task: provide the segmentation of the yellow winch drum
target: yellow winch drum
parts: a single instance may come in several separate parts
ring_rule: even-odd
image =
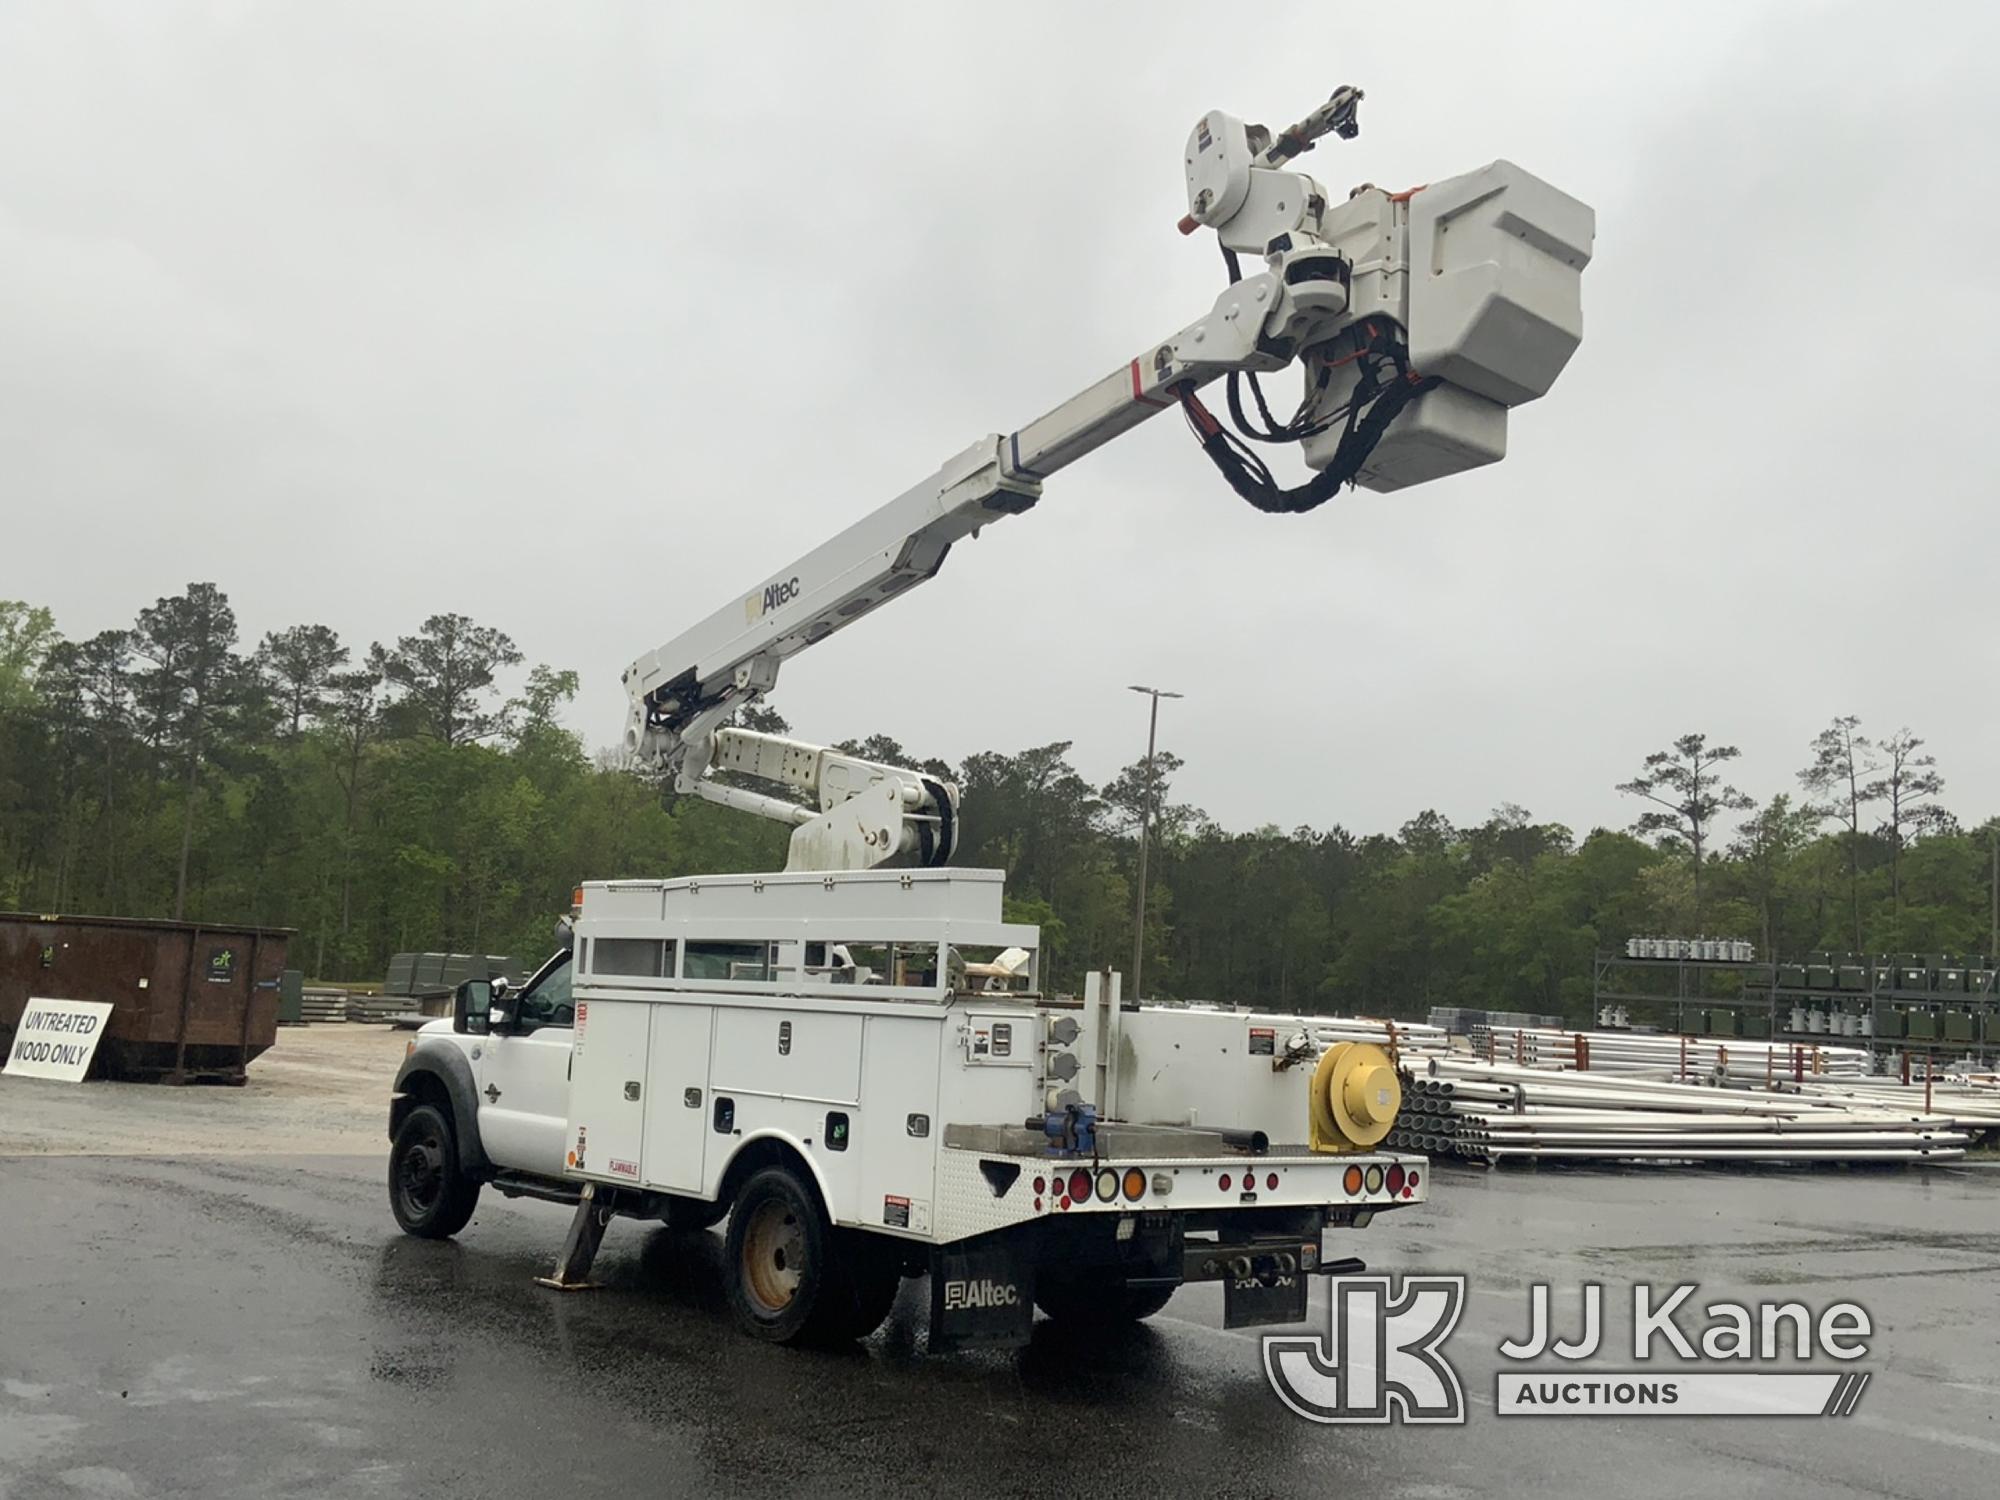
[[[1385,1050],[1370,1043],[1343,1041],[1324,1051],[1313,1073],[1309,1093],[1309,1144],[1314,1151],[1334,1153],[1367,1149],[1379,1144],[1391,1130],[1401,1103],[1401,1085],[1395,1068]]]

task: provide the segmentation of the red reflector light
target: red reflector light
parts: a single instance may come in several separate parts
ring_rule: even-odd
[[[1087,1201],[1091,1192],[1091,1178],[1089,1173],[1082,1169],[1076,1169],[1069,1176],[1067,1186],[1068,1196],[1074,1201]]]
[[[1418,1186],[1420,1180],[1420,1176],[1419,1172],[1413,1169],[1407,1174],[1407,1182],[1409,1187],[1414,1188]]]
[[[1267,1191],[1274,1191],[1278,1188],[1279,1179],[1277,1173],[1268,1173],[1266,1179],[1266,1187]]]
[[[1038,1176],[1033,1179],[1032,1188],[1034,1193],[1038,1195],[1045,1192],[1047,1185],[1045,1180],[1042,1176]]]
[[[1043,1207],[1043,1200],[1039,1195],[1033,1199],[1033,1207],[1036,1212],[1040,1212]]]
[[[1226,1192],[1230,1190],[1233,1180],[1231,1174],[1225,1173],[1220,1176],[1218,1184],[1220,1190]]]
[[[1072,1199],[1066,1194],[1060,1198],[1060,1209],[1067,1211],[1072,1205]]]
[[[1393,1165],[1387,1171],[1386,1178],[1388,1189],[1392,1194],[1399,1194],[1403,1189],[1405,1178],[1404,1168],[1400,1165]]]

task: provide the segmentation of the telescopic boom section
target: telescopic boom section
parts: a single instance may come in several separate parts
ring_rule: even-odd
[[[1286,168],[1325,134],[1354,135],[1360,91],[1344,88],[1303,120],[1277,133],[1214,111],[1198,121],[1185,150],[1189,231],[1215,230],[1231,280],[1207,313],[1015,432],[987,435],[931,475],[627,669],[628,748],[639,762],[673,772],[677,790],[794,825],[790,869],[834,870],[948,861],[956,843],[957,789],[925,774],[727,726],[731,718],[772,690],[781,662],[935,575],[957,541],[1036,505],[1047,477],[1176,404],[1231,487],[1263,511],[1312,509],[1348,483],[1390,491],[1503,457],[1507,409],[1543,395],[1581,339],[1580,280],[1595,229],[1591,210],[1507,162],[1400,195],[1365,186],[1334,204],[1317,181]],[[1315,477],[1295,489],[1282,489],[1243,440],[1298,444]],[[1272,417],[1256,378],[1297,364],[1306,378],[1303,399],[1283,423]],[[1208,412],[1196,393],[1225,376],[1238,437]],[[816,808],[717,779],[728,770],[814,797]],[[1264,423],[1253,430],[1243,417],[1240,384],[1249,384]],[[1242,276],[1240,254],[1260,256],[1264,270]]]

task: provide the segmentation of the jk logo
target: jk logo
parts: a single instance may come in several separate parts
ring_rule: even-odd
[[[1279,1398],[1298,1415],[1318,1423],[1465,1423],[1465,1405],[1458,1374],[1440,1350],[1462,1313],[1466,1288],[1465,1277],[1411,1276],[1402,1278],[1400,1294],[1393,1296],[1389,1277],[1340,1277],[1332,1282],[1327,1336],[1267,1335],[1262,1341],[1266,1375]]]

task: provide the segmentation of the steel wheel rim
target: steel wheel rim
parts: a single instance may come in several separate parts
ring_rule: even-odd
[[[797,1216],[782,1202],[768,1201],[755,1208],[743,1238],[741,1257],[744,1284],[753,1302],[767,1314],[780,1314],[791,1304],[801,1282],[807,1253],[804,1229]]]
[[[399,1189],[408,1208],[418,1215],[430,1212],[440,1200],[443,1191],[444,1167],[442,1142],[433,1134],[409,1142],[399,1164]]]

